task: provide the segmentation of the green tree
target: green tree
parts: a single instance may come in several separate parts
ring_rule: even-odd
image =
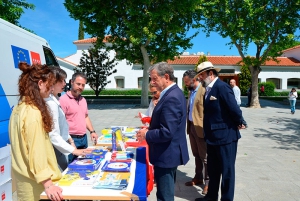
[[[199,64],[203,62],[208,61],[207,57],[204,55],[200,55],[197,63],[195,66],[195,70],[197,71],[197,67]]]
[[[87,52],[83,51],[83,55],[80,60],[80,64],[73,70],[76,72],[82,72],[86,74],[87,76],[87,84],[94,90],[96,97],[98,97],[100,92],[104,89],[107,84],[111,82],[110,80],[107,80],[107,77],[114,73],[118,72],[117,71],[116,69],[113,69],[117,64],[115,57],[109,54],[109,52],[102,48],[103,49],[101,49],[96,46],[87,50],[89,51]]]
[[[300,0],[288,0],[284,1],[272,0],[212,0],[203,2],[200,7],[203,11],[204,17],[202,23],[205,31],[208,35],[212,30],[218,33],[223,37],[229,37],[231,41],[230,41],[229,45],[236,47],[245,64],[249,67],[252,78],[252,90],[251,107],[260,107],[258,96],[258,76],[261,70],[261,65],[264,65],[267,60],[271,59],[276,60],[276,57],[280,55],[280,51],[279,47],[289,43],[295,39],[294,34],[299,27],[300,15]],[[253,43],[256,47],[256,54],[252,57],[247,57],[248,46]]]
[[[27,29],[23,27],[19,24],[19,20],[21,16],[24,12],[24,9],[30,9],[34,10],[35,7],[34,4],[27,3],[25,0],[0,0],[0,18],[4,19],[5,20],[22,28],[32,32],[32,31]]]
[[[84,30],[83,22],[81,21],[79,21],[79,27],[78,36],[78,40],[80,40],[84,39],[84,32],[83,28]]]
[[[148,93],[148,85],[149,79],[148,70],[151,64],[160,61],[165,61],[179,55],[180,48],[184,50],[192,47],[191,39],[196,36],[196,33],[188,37],[187,32],[194,22],[200,20],[197,10],[198,0],[188,0],[184,1],[180,0],[167,1],[147,0],[136,0],[128,1],[118,0],[114,1],[94,0],[65,0],[64,4],[69,12],[72,18],[83,21],[85,26],[85,31],[90,35],[99,37],[98,43],[102,42],[105,35],[109,35],[112,37],[106,38],[113,44],[110,48],[115,50],[117,53],[116,57],[119,59],[125,59],[130,63],[138,63],[142,64],[143,70],[143,80],[141,102],[142,106],[149,106]]]
[[[251,74],[249,68],[249,67],[244,64],[241,67],[241,72],[238,76],[239,80],[239,87],[241,91],[241,94],[245,95],[251,83]]]

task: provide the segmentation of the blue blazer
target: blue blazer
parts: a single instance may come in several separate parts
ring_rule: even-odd
[[[242,124],[242,112],[237,104],[232,88],[228,84],[224,82],[219,79],[217,79],[207,96],[204,102],[204,137],[207,143],[211,145],[222,145],[230,143],[238,140],[241,136],[239,131],[238,126]]]
[[[156,105],[153,111],[149,129],[146,135],[146,140],[149,146],[149,154],[150,162],[155,166],[163,168],[173,168],[187,163],[189,159],[186,137],[186,100],[184,95],[181,89],[176,84],[169,88],[166,92]]]

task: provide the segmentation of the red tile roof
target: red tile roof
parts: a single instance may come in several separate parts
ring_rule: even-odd
[[[94,38],[90,38],[74,41],[73,44],[80,44],[93,43],[97,41],[97,37],[92,37]],[[105,38],[103,40],[104,43],[108,42],[108,38],[112,36],[107,35],[109,36],[105,36]]]
[[[291,50],[300,48],[300,45],[298,45],[291,48],[288,48],[288,49],[281,51],[284,52],[282,53],[287,52]]]
[[[242,60],[240,56],[206,56],[208,60],[209,61],[213,63],[215,65],[238,65],[237,63]],[[265,66],[300,66],[300,61],[292,57],[279,57],[276,59],[280,62],[278,64],[274,61],[267,61]],[[194,56],[180,56],[180,58],[176,58],[175,60],[168,60],[168,63],[172,65],[196,65],[200,56],[196,55]]]

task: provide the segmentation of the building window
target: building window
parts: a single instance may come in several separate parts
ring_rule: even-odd
[[[138,88],[141,89],[142,89],[143,83],[143,77],[138,77]],[[151,79],[149,76],[148,85],[150,83]]]
[[[143,81],[143,77],[138,77],[138,88],[141,89],[142,87]]]
[[[124,88],[124,78],[117,78],[116,81],[116,88]]]
[[[296,78],[290,78],[289,80],[288,78],[287,84],[287,88],[290,89],[294,87],[295,88],[300,88],[300,79]]]
[[[269,78],[265,80],[268,82],[273,82],[275,84],[275,88],[277,89],[281,89],[281,79],[275,78]]]

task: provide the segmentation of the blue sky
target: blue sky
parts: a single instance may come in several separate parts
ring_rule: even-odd
[[[34,10],[25,10],[25,13],[21,16],[20,23],[23,26],[34,31],[38,35],[46,39],[49,43],[56,56],[62,57],[63,58],[76,52],[76,47],[72,42],[78,39],[78,30],[79,22],[70,17],[68,12],[63,4],[65,2],[62,0],[28,0],[26,1],[33,4],[36,6]],[[204,33],[200,32],[198,36],[192,40],[193,44],[193,48],[185,51],[191,53],[204,52],[205,54],[209,53],[214,56],[230,55],[239,56],[237,49],[234,47],[230,48],[226,43],[230,41],[228,38],[226,39],[223,38],[216,33],[212,33],[210,37],[207,39]],[[255,48],[250,46],[248,53],[250,55],[255,55]],[[85,38],[89,38],[87,34],[85,34]]]

